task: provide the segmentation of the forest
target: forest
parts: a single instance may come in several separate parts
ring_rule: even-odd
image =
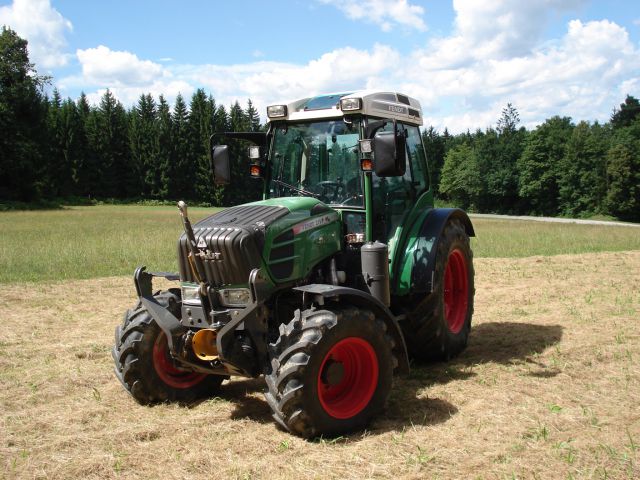
[[[40,75],[29,60],[26,41],[9,28],[3,27],[0,39],[0,205],[35,204],[45,201],[156,201],[186,199],[206,205],[225,206],[258,199],[261,189],[259,182],[249,179],[243,145],[231,142],[234,183],[223,188],[213,186],[209,160],[209,136],[216,131],[258,131],[263,128],[258,112],[249,99],[244,107],[237,102],[227,108],[200,88],[188,100],[179,95],[171,106],[163,96],[141,95],[137,103],[128,109],[107,89],[97,105],[91,105],[83,93],[78,99],[63,99],[55,88],[51,95],[44,94],[52,79]],[[438,202],[478,212],[583,217],[598,215],[640,222],[640,101],[628,94],[621,104],[613,109],[609,121],[603,124],[557,116],[549,118],[532,130],[521,127],[517,107],[507,103],[495,127],[455,135],[429,127],[422,132],[431,174],[432,186]]]

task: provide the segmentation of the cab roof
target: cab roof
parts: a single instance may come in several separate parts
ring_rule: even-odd
[[[342,118],[349,115],[360,114],[383,118],[390,118],[407,123],[419,126],[423,124],[421,107],[418,100],[402,93],[386,91],[362,90],[361,91],[333,93],[304,98],[285,104],[287,108],[285,117],[269,118],[269,121],[294,121],[330,118]],[[344,111],[340,109],[342,99],[355,99],[360,99],[360,109]]]

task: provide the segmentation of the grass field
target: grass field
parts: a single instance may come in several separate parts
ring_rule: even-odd
[[[137,266],[145,263],[150,269],[176,271],[176,242],[181,232],[181,224],[176,207],[104,206],[89,206],[47,211],[0,212],[0,283],[20,281],[33,281],[92,278],[116,275],[130,275]],[[472,241],[475,257],[524,257],[532,255],[553,255],[571,253],[640,250],[640,229],[624,227],[603,227],[589,225],[543,224],[536,222],[478,219],[474,221],[477,237]],[[192,208],[189,213],[194,221],[212,213],[214,209]]]
[[[374,421],[368,431],[347,437],[307,442],[276,429],[261,393],[262,381],[237,379],[223,385],[220,395],[190,406],[166,404],[153,407],[138,406],[115,379],[110,353],[114,329],[125,307],[135,302],[130,278],[126,277],[4,285],[0,292],[0,308],[4,326],[0,332],[0,478],[78,478],[163,478],[298,479],[302,478],[497,479],[640,479],[640,328],[640,251],[510,259],[476,258],[476,311],[468,349],[450,364],[414,365],[410,376],[397,380],[386,413]]]
[[[364,432],[345,437],[308,442],[279,430],[271,419],[261,380],[235,379],[224,384],[219,395],[191,405],[165,404],[146,408],[135,403],[115,378],[111,356],[113,332],[125,309],[136,301],[130,274],[141,262],[157,269],[175,269],[175,242],[181,230],[176,208],[101,206],[42,212],[0,212],[0,319],[0,478],[221,478],[240,479],[361,478],[438,479],[640,479],[640,229],[480,219],[474,222],[478,237],[473,241],[476,275],[475,311],[468,350],[447,364],[413,365],[411,375],[396,380],[387,411]],[[194,220],[209,214],[211,209],[192,209]]]

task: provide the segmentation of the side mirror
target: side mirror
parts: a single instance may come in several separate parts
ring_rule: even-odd
[[[406,166],[406,133],[404,130],[398,131],[394,124],[394,131],[390,132],[379,132],[374,135],[372,148],[373,150],[373,168],[377,176],[382,177],[390,177],[401,176],[405,174]]]
[[[228,147],[227,145],[217,145],[212,148],[212,154],[211,159],[214,182],[215,185],[229,185],[231,178],[231,172]]]

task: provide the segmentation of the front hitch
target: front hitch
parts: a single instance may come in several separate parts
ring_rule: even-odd
[[[169,349],[171,356],[175,356],[174,339],[178,338],[184,333],[185,329],[177,318],[163,306],[159,304],[153,296],[152,287],[153,277],[162,277],[172,281],[180,280],[178,274],[163,272],[146,272],[146,266],[139,266],[134,273],[134,284],[141,303],[146,309],[166,336]]]
[[[251,303],[242,309],[232,310],[231,319],[217,332],[216,345],[220,361],[225,364],[228,370],[240,375],[255,377],[261,373],[258,366],[264,364],[267,354],[266,343],[267,325],[265,313],[261,307],[268,296],[270,291],[265,278],[257,268],[250,273],[249,283],[252,299]],[[141,266],[134,272],[134,283],[141,302],[166,336],[171,357],[177,358],[174,346],[187,330],[173,314],[155,300],[152,291],[152,283],[153,277],[162,277],[171,280],[179,280],[179,275],[163,272],[147,272],[145,266]],[[235,333],[237,329],[243,330],[252,341],[258,361],[251,356],[246,356],[246,350],[239,345]]]

